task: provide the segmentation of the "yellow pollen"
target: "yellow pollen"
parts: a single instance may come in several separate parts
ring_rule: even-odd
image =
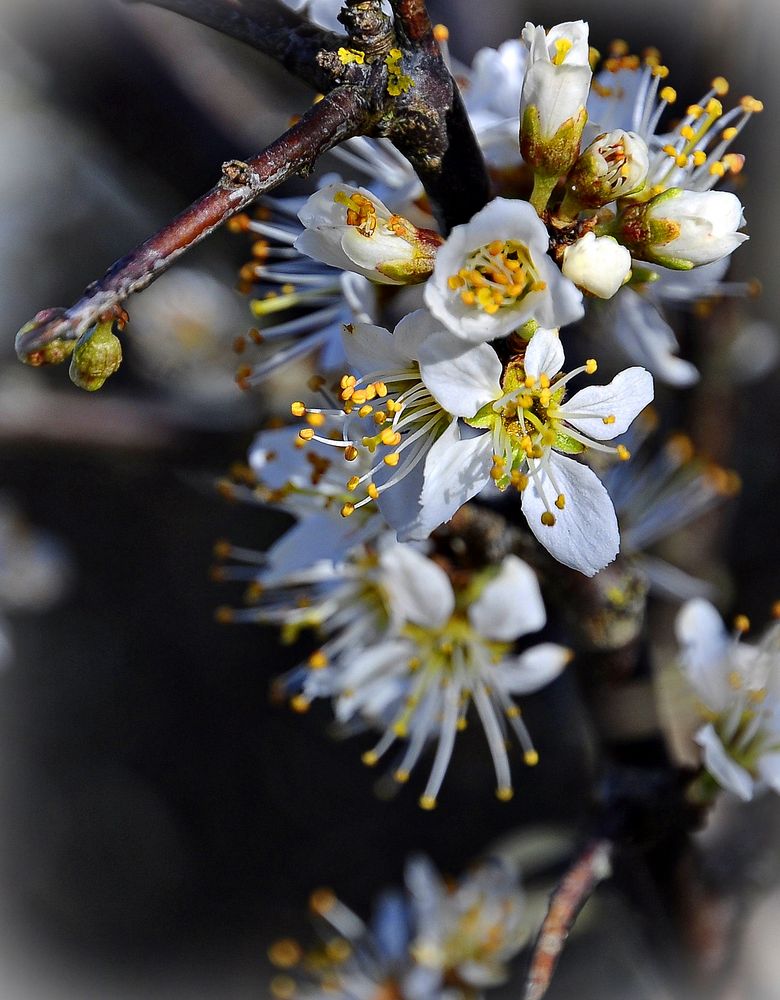
[[[418,801],[421,808],[427,811],[431,811],[436,808],[437,801],[435,797],[427,795],[422,795]]]
[[[357,448],[353,444],[344,449],[344,456],[346,461],[355,461],[358,457],[359,453]]]
[[[503,802],[508,802],[513,798],[514,794],[513,788],[509,786],[503,786],[496,789],[496,797]]]
[[[463,716],[457,720],[456,727],[457,731],[461,732],[466,730],[468,725],[467,721]]]
[[[308,413],[306,416],[307,423],[313,427],[320,427],[324,425],[326,421],[325,415],[320,413]]]
[[[390,467],[394,467],[398,465],[400,458],[399,452],[394,452],[384,456],[383,461],[386,465]]]
[[[279,968],[289,969],[295,966],[300,960],[302,956],[302,951],[299,945],[294,941],[290,939],[284,939],[276,942],[268,949],[268,956],[273,965]]]
[[[539,383],[542,389],[550,389],[550,380],[548,375],[542,372],[539,378]]]
[[[674,103],[677,99],[677,92],[672,86],[665,86],[660,91],[660,98],[667,103]]]
[[[707,155],[702,149],[696,149],[693,154],[693,159],[694,165],[699,166],[703,165],[706,161]]]
[[[687,155],[680,153],[676,158],[676,165],[680,168],[685,168],[688,164],[688,159]]]
[[[315,433],[313,429],[307,427],[301,429],[298,434],[298,437],[304,441],[309,441],[313,439]]]
[[[708,115],[714,118],[719,117],[723,114],[723,110],[721,102],[715,98],[711,98],[707,103],[706,110]]]
[[[488,252],[491,256],[496,256],[500,254],[504,248],[505,244],[500,240],[496,240],[491,243],[487,246]]]
[[[400,784],[405,784],[409,779],[410,775],[408,771],[399,769],[394,772],[393,776],[394,780]]]
[[[572,48],[573,44],[571,40],[564,38],[555,40],[555,54],[552,58],[552,63],[557,66],[560,66],[564,61],[568,53]]]
[[[729,82],[722,76],[718,76],[711,81],[711,86],[720,97],[725,96],[729,90]]]
[[[598,369],[598,365],[596,360],[591,358],[586,361],[585,365],[585,369],[586,373],[590,375],[595,373]]]
[[[374,412],[373,417],[374,423],[380,426],[386,422],[388,418],[388,414],[384,411],[381,410]]]
[[[770,610],[771,616],[776,619],[780,619],[780,600],[773,602]]]
[[[360,482],[360,477],[356,476],[352,476],[348,481],[346,485],[347,490],[351,492],[356,489]]]
[[[469,306],[473,306],[476,302],[476,296],[473,292],[469,291],[465,291],[461,293],[461,300],[463,304]]]
[[[559,494],[555,501],[555,505],[559,510],[563,510],[565,507],[565,498],[564,494]]]
[[[364,765],[371,767],[375,766],[379,759],[379,758],[376,752],[372,750],[368,750],[362,754],[361,759]]]
[[[408,730],[406,724],[402,719],[393,724],[392,728],[394,733],[399,737],[404,738],[407,736]]]
[[[700,105],[694,104],[689,106],[686,110],[686,114],[696,120],[704,114],[704,109]]]
[[[392,426],[383,430],[380,434],[381,443],[387,446],[395,446],[401,442],[401,434],[393,429]]]
[[[386,384],[382,381],[375,381],[373,385],[377,395],[381,398],[387,397],[388,390]],[[388,407],[389,409],[389,402]]]
[[[342,506],[340,510],[341,516],[345,518],[351,516],[355,511],[355,504],[348,502]]]
[[[621,444],[617,446],[616,450],[619,461],[625,461],[629,460],[631,456],[630,451],[623,445]]]
[[[652,67],[652,75],[660,79],[664,79],[668,77],[669,73],[669,68],[664,65],[657,65]],[[676,100],[676,92],[673,91],[675,98]],[[669,88],[670,90],[673,88]]]
[[[695,135],[695,130],[689,125],[681,127],[680,132],[681,136],[688,140],[694,139]]]
[[[305,404],[301,401],[296,401],[291,404],[291,411],[292,415],[299,418],[304,416],[306,412]]]
[[[291,977],[284,975],[279,975],[272,978],[270,985],[270,991],[275,1000],[293,1000],[297,990],[295,982]]]
[[[309,700],[304,695],[298,694],[290,702],[291,707],[294,711],[302,714],[308,711],[310,704]]]
[[[744,166],[745,158],[743,154],[731,153],[727,153],[723,158],[723,162],[725,167],[734,174],[740,173]]]
[[[537,765],[539,761],[539,753],[535,750],[529,750],[524,753],[524,761],[526,765],[532,767]]]
[[[433,30],[434,38],[440,44],[449,40],[449,30],[446,25],[439,23],[434,26]]]
[[[736,616],[733,623],[736,630],[741,633],[747,632],[750,628],[750,620],[746,615],[742,614]]]
[[[461,287],[464,283],[464,279],[456,274],[449,276],[448,281],[448,286],[451,290],[455,290]]]
[[[373,500],[378,499],[379,495],[379,491],[377,487],[374,483],[369,483],[367,487],[367,495]]]
[[[723,162],[717,161],[710,165],[709,173],[714,176],[723,177],[726,172],[726,168]]]
[[[548,511],[545,511],[541,516],[541,523],[547,527],[551,527],[555,525],[556,521],[555,515]]]
[[[728,682],[732,689],[737,690],[741,689],[742,683],[742,676],[736,671],[731,671],[728,676]]]
[[[361,418],[365,418],[373,412],[373,407],[370,403],[366,403],[359,409],[358,413]]]
[[[609,414],[611,415],[606,416],[602,418],[602,422],[606,425],[611,425],[615,423],[616,419],[615,415]]]
[[[726,141],[730,141],[735,138],[738,132],[737,127],[731,126],[723,130],[722,135],[722,139]]]
[[[311,669],[322,669],[326,667],[328,663],[328,659],[325,653],[320,650],[311,653],[308,659],[308,664]]]
[[[510,478],[513,486],[521,493],[527,486],[529,481],[527,475],[521,473],[517,470],[513,470]]]
[[[536,383],[536,379],[531,375],[526,375],[524,382],[525,387],[530,389],[534,387]]]
[[[740,105],[746,112],[757,113],[763,111],[764,105],[762,101],[751,96],[745,96],[740,99]]]
[[[767,690],[762,688],[757,690],[751,691],[749,695],[750,699],[753,703],[759,704],[763,702],[767,696]]]
[[[668,156],[672,158],[676,158],[678,154],[676,149],[672,144],[668,144],[662,147],[662,152]]]
[[[546,409],[550,406],[551,394],[549,389],[545,389],[540,392],[539,397],[539,401],[542,407]]]

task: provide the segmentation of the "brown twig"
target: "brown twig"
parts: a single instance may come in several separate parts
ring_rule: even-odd
[[[433,31],[424,0],[390,0],[395,20],[397,35],[408,43],[419,44],[429,43],[433,38]]]
[[[548,909],[535,943],[523,1000],[541,1000],[549,987],[562,950],[571,929],[580,911],[599,883],[610,875],[611,841],[599,839],[589,843],[553,892]]]
[[[34,365],[47,363],[46,347],[54,342],[75,340],[102,316],[109,315],[130,295],[146,287],[161,274],[184,252],[197,244],[231,217],[245,209],[259,195],[275,187],[293,174],[308,172],[319,155],[339,142],[363,130],[368,113],[361,94],[348,86],[333,91],[308,111],[301,120],[256,156],[246,162],[231,161],[223,165],[223,176],[216,186],[160,230],[112,266],[104,277],[88,286],[82,298],[68,309],[42,312],[17,335],[16,349],[20,359]]]

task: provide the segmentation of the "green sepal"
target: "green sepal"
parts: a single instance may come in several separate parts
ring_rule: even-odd
[[[566,175],[578,158],[582,133],[588,117],[585,108],[581,108],[576,117],[569,117],[550,138],[543,135],[540,127],[538,109],[533,105],[526,108],[523,117],[521,129],[521,152],[524,160],[538,172],[550,176],[560,177]]]

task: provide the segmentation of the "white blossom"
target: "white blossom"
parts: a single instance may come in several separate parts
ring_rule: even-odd
[[[333,183],[320,188],[302,207],[298,213],[305,230],[296,240],[294,246],[301,253],[332,266],[359,273],[375,282],[394,285],[423,281],[430,273],[436,250],[442,239],[430,230],[419,229],[401,216],[393,213],[368,190],[341,183]]]
[[[457,336],[472,342],[486,341],[507,335],[531,320],[546,328],[559,327],[574,322],[583,315],[582,297],[573,284],[566,279],[548,256],[549,238],[546,228],[527,202],[496,198],[465,224],[455,227],[438,251],[433,273],[425,286],[425,301],[432,314]]]
[[[728,192],[716,191],[690,191],[673,187],[646,204],[629,208],[618,222],[616,231],[635,257],[656,262],[675,269],[686,269],[714,262],[730,254],[749,237],[738,231],[745,223],[741,204],[736,196]]]
[[[470,69],[466,70],[462,94],[472,127],[488,162],[500,167],[516,166],[519,161],[519,119],[520,97],[528,60],[527,48],[520,39],[509,39],[496,48],[481,48],[475,55]]]
[[[701,749],[705,767],[721,786],[744,800],[750,800],[758,790],[769,787],[780,793],[780,623],[774,622],[756,646],[741,642],[739,637],[749,623],[738,618],[734,636],[728,634],[716,609],[707,600],[695,599],[685,604],[677,618],[676,627],[684,670],[700,702],[704,723],[694,736]]]
[[[639,191],[644,187],[649,167],[649,156],[646,143],[637,133],[618,129],[598,135],[582,153],[569,174],[566,181],[568,190],[579,206],[589,208],[598,208],[611,202]]]
[[[631,275],[631,253],[613,238],[608,236],[597,237],[593,232],[589,232],[565,249],[563,257],[562,270],[563,274],[582,290],[603,299],[612,298]]]

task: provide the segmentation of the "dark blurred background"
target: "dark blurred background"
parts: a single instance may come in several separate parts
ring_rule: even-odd
[[[15,660],[0,680],[0,997],[266,997],[266,946],[279,935],[305,933],[306,896],[318,885],[331,884],[349,904],[366,913],[377,890],[400,879],[406,854],[426,850],[443,870],[456,873],[507,829],[532,821],[531,850],[543,851],[574,828],[585,810],[590,765],[572,676],[527,700],[528,725],[538,737],[541,765],[523,773],[513,804],[493,800],[491,767],[476,726],[460,740],[438,811],[426,815],[416,806],[416,786],[387,801],[359,759],[360,741],[329,741],[327,705],[302,718],[268,700],[269,680],[296,661],[296,650],[278,650],[269,631],[216,625],[213,608],[237,596],[209,579],[212,546],[221,537],[263,549],[286,523],[283,517],[224,502],[211,485],[245,450],[274,399],[242,396],[233,384],[232,339],[251,325],[245,299],[215,290],[212,306],[225,328],[188,371],[176,367],[177,348],[126,337],[126,364],[98,398],[71,387],[64,370],[26,371],[12,357],[13,332],[42,307],[68,303],[115,259],[213,183],[223,160],[255,152],[286,127],[288,116],[306,107],[310,94],[267,60],[173,15],[111,0],[0,0],[0,320],[0,487],[14,496],[31,521],[63,539],[76,573],[68,598],[44,615],[14,616]],[[755,92],[768,105],[739,146],[749,157],[743,199],[752,239],[734,260],[737,278],[761,277],[766,293],[752,305],[757,317],[773,321],[780,307],[776,267],[778,128],[780,10],[769,0],[738,6],[715,0],[627,7],[596,0],[584,4],[431,2],[432,15],[450,25],[452,52],[467,62],[478,48],[518,33],[524,22],[586,17],[597,48],[620,36],[635,49],[658,45],[685,104],[696,99],[716,73],[730,78],[734,93]],[[777,381],[767,376],[724,419],[751,450],[728,457],[749,481],[727,545],[741,608],[761,620],[776,590]],[[551,997],[652,998],[642,950],[618,901],[606,891],[599,913],[567,955]],[[229,290],[248,249],[240,237],[220,233],[179,266],[210,271]],[[173,269],[152,291],[188,306]]]

